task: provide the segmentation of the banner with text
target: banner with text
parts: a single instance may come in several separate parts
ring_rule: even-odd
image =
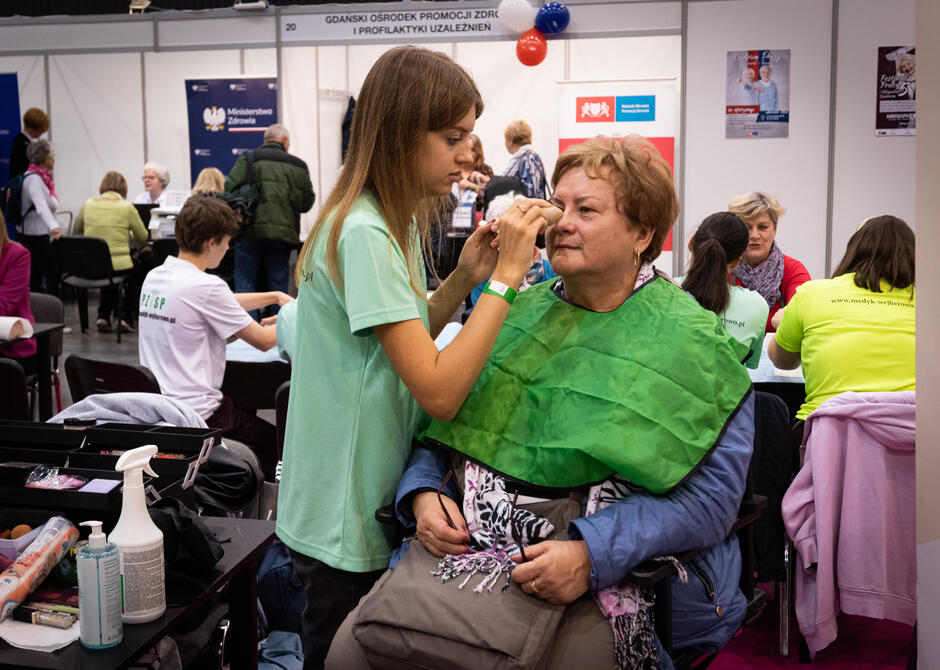
[[[416,10],[337,11],[333,13],[287,15],[280,18],[284,41],[338,41],[346,43],[365,41],[386,41],[390,39],[406,42],[440,38],[460,40],[495,36],[507,38],[513,37],[498,18],[496,8],[427,8]]]
[[[262,144],[263,134],[267,127],[277,122],[277,79],[273,77],[240,77],[212,79],[189,79],[185,81],[189,124],[191,180],[194,185],[200,171],[207,167],[216,167],[227,176],[240,153],[247,149],[256,148]]]
[[[674,173],[675,141],[678,130],[678,86],[675,80],[658,81],[582,82],[562,83],[559,99],[558,118],[559,154],[572,145],[598,135],[621,137],[637,133],[646,138],[658,149]],[[673,241],[671,231],[663,245],[663,252],[656,262],[657,267],[671,273]]]
[[[9,179],[9,159],[14,137],[20,132],[20,113],[17,73],[1,73],[0,78],[0,105],[0,185],[5,185]]]

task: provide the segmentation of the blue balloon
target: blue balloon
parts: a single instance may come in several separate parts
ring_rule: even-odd
[[[544,34],[550,34],[562,32],[568,25],[570,18],[569,11],[565,5],[559,2],[552,1],[545,4],[538,12],[535,21],[535,27]]]

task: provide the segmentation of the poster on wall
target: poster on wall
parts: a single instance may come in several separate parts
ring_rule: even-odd
[[[17,73],[0,73],[0,126],[0,185],[5,185],[9,179],[9,158],[15,136],[20,132],[20,112]]]
[[[877,89],[876,136],[915,135],[916,105],[916,81],[915,46],[878,47]]]
[[[726,138],[749,138],[788,137],[789,112],[790,49],[780,50],[727,51],[726,92]]]
[[[237,77],[239,78],[185,79],[189,127],[191,181],[193,185],[200,171],[207,167],[215,167],[227,175],[243,150],[256,148],[262,144],[263,134],[267,127],[277,122],[277,79],[273,77]]]
[[[675,173],[675,140],[678,129],[678,85],[674,79],[661,80],[586,82],[561,82],[558,112],[559,154],[568,147],[599,135],[620,137],[635,134],[645,137],[659,150]],[[663,252],[656,262],[656,266],[668,272],[673,272],[673,242],[671,231],[663,246]]]

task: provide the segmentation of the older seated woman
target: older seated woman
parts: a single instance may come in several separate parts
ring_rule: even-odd
[[[688,568],[688,581],[672,583],[674,645],[720,647],[738,629],[747,603],[738,588],[741,564],[737,539],[726,537],[737,516],[752,450],[754,416],[750,380],[741,363],[748,350],[726,332],[717,318],[652,267],[679,210],[670,169],[646,140],[597,138],[567,149],[559,158],[553,177],[553,203],[565,212],[546,232],[549,259],[561,278],[540,284],[517,296],[487,364],[454,420],[433,422],[422,436],[427,447],[416,448],[397,493],[396,514],[418,537],[339,628],[326,664],[332,668],[403,667],[494,667],[510,656],[514,667],[669,667],[652,631],[651,595],[622,580],[642,561],[692,549],[705,549]],[[458,582],[485,577],[473,589],[442,582],[459,575]]]
[[[170,175],[168,169],[155,162],[151,161],[144,164],[142,180],[145,190],[135,197],[134,204],[155,204],[159,206],[164,206],[168,194],[166,190],[170,180]]]
[[[738,264],[733,272],[736,285],[743,286],[759,293],[767,303],[769,311],[766,327],[766,332],[774,332],[779,322],[778,311],[791,300],[797,288],[811,278],[809,272],[799,260],[783,254],[775,240],[779,219],[786,211],[774,196],[763,192],[750,192],[733,197],[729,205],[729,211],[738,216],[747,226],[749,234],[749,243],[743,255],[743,263]]]
[[[113,271],[132,275],[125,290],[128,299],[124,300],[121,315],[116,312],[119,287],[115,286],[102,288],[96,324],[99,332],[110,332],[112,328],[110,319],[113,312],[117,326],[124,332],[133,332],[136,310],[136,300],[143,277],[130,271],[136,266],[131,254],[130,245],[131,237],[138,246],[147,242],[148,232],[135,208],[125,200],[127,193],[127,183],[122,174],[111,170],[104,175],[99,186],[99,196],[85,201],[76,218],[75,231],[79,234],[103,239],[108,243]]]
[[[783,369],[802,367],[806,382],[806,400],[795,416],[802,421],[826,400],[843,392],[912,391],[915,387],[915,234],[904,221],[894,216],[882,215],[865,221],[849,240],[845,254],[830,279],[814,280],[802,285],[784,311],[780,327],[768,348],[768,354],[776,366]]]

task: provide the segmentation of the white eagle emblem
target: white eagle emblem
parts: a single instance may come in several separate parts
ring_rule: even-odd
[[[581,114],[584,117],[605,117],[609,115],[609,107],[607,102],[586,102],[582,105]]]
[[[223,129],[226,118],[225,108],[220,107],[211,106],[204,109],[203,114],[203,119],[206,126],[206,130],[218,131]]]

